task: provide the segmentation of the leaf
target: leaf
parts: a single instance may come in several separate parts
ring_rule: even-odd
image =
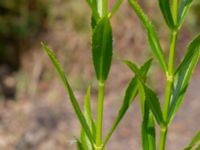
[[[112,134],[115,130],[123,117],[133,102],[135,97],[136,97],[138,89],[137,84],[137,80],[136,78],[132,78],[132,79],[129,84],[126,90],[122,105],[119,110],[118,114],[110,130],[109,131],[109,132],[106,137],[106,138],[103,143],[103,147],[107,143],[110,138]],[[143,78],[144,81],[146,78],[147,73],[151,65],[152,59],[149,59],[140,69],[140,73],[142,74]]]
[[[124,0],[117,0],[114,5],[111,11],[110,16],[111,17],[114,15],[121,5],[123,1]]]
[[[193,70],[194,70],[197,63],[199,59],[200,55],[200,35],[198,35],[189,45],[187,49],[186,53],[177,69],[176,69],[173,88],[169,111],[168,118],[169,123],[171,123],[176,113],[181,105],[185,94],[190,80],[192,75]]]
[[[77,138],[76,143],[77,150],[88,150],[84,148],[81,142],[80,142]]]
[[[176,29],[176,26],[173,19],[170,7],[170,1],[168,0],[159,0],[159,5],[164,18],[169,28],[173,30],[174,29]]]
[[[151,89],[146,86],[144,86],[146,100],[151,110],[154,115],[154,116],[156,119],[159,125],[163,125],[165,124],[164,121],[162,112],[159,100],[157,96]]]
[[[148,104],[156,119],[159,125],[160,124],[164,124],[164,121],[162,112],[159,100],[155,93],[149,88],[147,87],[141,79],[142,79],[142,77],[140,73],[138,67],[137,69],[137,65],[133,64],[135,63],[129,61],[128,65],[135,74],[139,82],[143,87],[144,88],[145,98],[147,100]]]
[[[165,59],[162,48],[161,49],[160,43],[158,39],[157,35],[153,26],[150,20],[147,16],[143,11],[141,7],[140,7],[136,1],[137,0],[128,0],[129,2],[129,3],[137,15],[144,26],[147,32],[147,35],[148,39],[151,49],[152,52],[154,56],[155,56],[164,72],[166,73],[167,71],[167,67]]]
[[[93,62],[96,74],[97,79],[102,82],[103,82],[107,79],[109,72],[111,64],[112,58],[112,30],[110,22],[108,18],[108,16],[106,16],[100,20],[96,26],[93,33],[92,38],[92,50]]]
[[[187,13],[188,13],[190,7],[193,1],[194,0],[181,0],[179,10],[178,21],[179,25],[178,23],[179,28],[180,28],[184,21]]]
[[[149,43],[152,51],[155,56],[160,64],[164,72],[166,73],[168,69],[167,68],[166,62],[165,59],[164,54],[161,47],[156,33],[153,26],[151,24],[148,28],[148,30],[147,34]]]
[[[186,150],[190,150],[197,144],[198,144],[199,141],[200,143],[200,131],[199,131],[192,140],[190,144],[185,148],[183,149]],[[198,147],[196,148],[199,148],[199,144]]]
[[[95,142],[94,141],[94,139],[88,125],[84,116],[77,101],[70,85],[69,84],[69,83],[65,75],[63,70],[60,65],[57,59],[56,58],[55,54],[53,52],[48,46],[43,43],[42,42],[42,46],[44,50],[45,50],[53,64],[61,79],[63,83],[65,88],[68,93],[69,98],[71,103],[78,118],[82,127],[86,133],[91,143]]]
[[[88,87],[87,90],[84,102],[84,115],[86,119],[87,125],[88,123],[90,130],[92,131],[92,135],[93,137],[97,136],[95,134],[96,129],[95,128],[95,124],[93,120],[91,108],[90,87]],[[94,148],[93,146],[86,135],[86,134],[83,128],[81,128],[80,135],[81,135],[80,138],[81,143],[84,143],[83,147],[85,148],[83,149],[89,150],[93,150]]]
[[[145,92],[143,87],[142,84],[138,83],[139,89],[140,100],[140,104],[142,115],[142,128],[141,132],[142,138],[142,144],[143,150],[156,150],[156,145],[155,130],[155,126],[154,119],[152,113],[149,108],[146,98]]]
[[[93,137],[96,137],[95,131],[96,133],[96,127],[92,116],[91,105],[90,87],[88,87],[87,92],[85,98],[85,102],[84,106],[85,112],[85,117],[90,129],[92,132]]]

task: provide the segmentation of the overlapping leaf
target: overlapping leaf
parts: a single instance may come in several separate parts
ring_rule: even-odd
[[[98,80],[103,82],[107,79],[109,72],[112,60],[112,30],[110,22],[108,16],[106,16],[100,20],[96,26],[93,33],[92,38],[92,50],[93,62],[96,74],[96,76]]]
[[[69,98],[73,107],[78,118],[82,127],[87,135],[91,143],[95,142],[94,141],[94,139],[91,132],[89,127],[83,114],[81,110],[77,100],[76,99],[71,87],[65,75],[63,70],[60,65],[57,59],[56,58],[56,57],[52,50],[46,45],[42,43],[43,48],[47,53],[54,66],[58,73],[64,85],[67,92],[68,92]]]
[[[171,122],[173,119],[180,106],[182,102],[186,91],[190,80],[192,75],[193,70],[194,70],[197,63],[199,59],[200,55],[200,35],[198,35],[190,44],[187,49],[186,53],[182,61],[176,71],[175,76],[175,80],[173,89],[173,93],[171,99],[170,107],[168,117],[169,122]]]
[[[129,61],[124,62],[127,64],[128,64],[129,68],[134,72],[139,82],[143,87],[144,88],[145,98],[149,106],[149,107],[154,115],[154,116],[156,119],[158,123],[158,124],[163,125],[165,124],[164,121],[162,112],[159,100],[155,93],[156,92],[154,92],[144,84],[144,83],[141,79],[143,78],[140,75],[140,74],[139,70],[135,64]]]
[[[138,92],[137,79],[135,78],[133,78],[129,84],[127,89],[126,90],[124,98],[123,103],[114,122],[109,132],[106,137],[105,141],[104,142],[104,147],[106,143],[107,143],[115,129],[116,129],[119,123],[133,102],[133,101],[136,96]],[[151,65],[152,60],[151,59],[149,60],[145,63],[144,64],[139,70],[140,70],[140,73],[142,77],[143,81],[145,81],[147,73]]]

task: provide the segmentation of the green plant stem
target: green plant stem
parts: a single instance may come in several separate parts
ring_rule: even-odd
[[[179,0],[173,0],[172,2],[172,6],[173,16],[174,22],[177,26],[178,20],[178,14],[179,4]]]
[[[102,132],[103,116],[103,112],[104,96],[104,89],[105,91],[104,83],[99,81],[98,86],[98,101],[97,112],[96,127],[96,145],[95,149],[97,150],[101,150],[100,149],[102,145]]]
[[[161,127],[160,131],[160,135],[159,150],[165,150],[165,146],[167,134],[168,129],[167,124],[168,114],[170,102],[171,95],[173,83],[174,73],[174,62],[176,46],[177,36],[177,31],[172,31],[170,45],[169,55],[168,68],[168,72],[166,76],[167,76],[166,87],[165,95],[164,106],[163,115],[165,123],[166,121],[166,126],[162,127]]]
[[[108,0],[98,0],[98,10],[100,17],[102,17],[106,15],[108,10]]]
[[[173,85],[174,79],[174,65],[175,55],[178,32],[178,29],[171,31],[171,37],[169,53],[168,67],[168,71],[166,75],[167,76],[166,87],[164,103],[164,106],[163,115],[165,123],[166,123],[165,126],[161,126],[160,131],[160,137],[159,146],[159,150],[165,150],[166,141],[168,129],[168,115],[170,103],[170,99],[171,99]],[[178,14],[179,4],[179,0],[173,0],[172,3],[172,12],[175,25],[177,25],[178,21]]]

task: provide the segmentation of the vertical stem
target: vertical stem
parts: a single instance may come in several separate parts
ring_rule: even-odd
[[[163,127],[161,127],[160,132],[159,150],[165,150],[166,139],[168,130],[168,126],[167,123],[169,108],[170,104],[170,100],[172,92],[172,88],[174,80],[174,64],[175,54],[176,46],[178,31],[176,30],[172,31],[171,32],[171,37],[169,53],[168,67],[167,78],[166,85],[165,96],[164,105],[163,116],[166,123],[167,124]],[[173,16],[175,24],[177,24],[178,16],[179,0],[173,0],[172,5]]]
[[[102,145],[102,132],[103,116],[103,111],[104,95],[104,83],[99,81],[98,86],[98,101],[97,112],[96,127],[96,150],[100,150]]]
[[[168,115],[169,108],[171,95],[173,82],[174,74],[174,62],[176,46],[177,36],[177,31],[172,31],[170,45],[169,55],[168,66],[168,71],[166,85],[165,97],[164,104],[163,116],[166,123],[167,123]],[[165,150],[165,146],[167,133],[168,129],[167,124],[165,127],[161,127],[160,131],[160,135],[159,150]]]

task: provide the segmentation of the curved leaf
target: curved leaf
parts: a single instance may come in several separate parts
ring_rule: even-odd
[[[66,90],[68,93],[70,101],[72,105],[79,120],[82,127],[86,133],[91,143],[95,142],[94,141],[94,139],[91,132],[89,127],[83,114],[81,110],[77,100],[76,99],[71,87],[65,75],[63,70],[60,65],[57,59],[56,58],[56,57],[52,50],[46,45],[42,43],[42,46],[44,50],[45,50],[53,64],[61,79],[64,85]]]
[[[147,32],[147,36],[150,46],[152,52],[154,56],[155,56],[164,72],[167,73],[167,66],[163,52],[163,50],[162,49],[156,33],[154,28],[151,22],[147,16],[143,11],[141,7],[139,5],[136,0],[128,0],[129,2],[129,3],[137,15],[144,26]]]
[[[97,79],[102,82],[104,82],[107,78],[109,73],[112,60],[112,30],[110,22],[108,16],[106,16],[100,20],[96,26],[93,33],[92,38],[92,50],[93,62],[96,74]]]

